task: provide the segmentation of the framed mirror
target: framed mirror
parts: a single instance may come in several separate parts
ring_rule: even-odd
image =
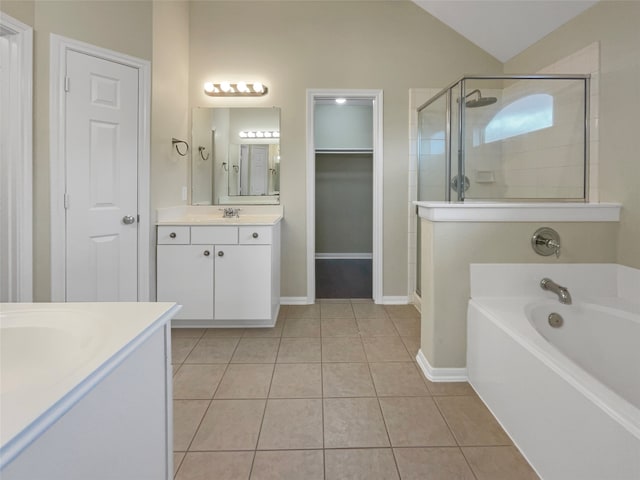
[[[275,107],[267,108],[219,108],[195,107],[192,113],[192,176],[191,181],[192,205],[241,204],[279,204],[280,176],[280,109]]]

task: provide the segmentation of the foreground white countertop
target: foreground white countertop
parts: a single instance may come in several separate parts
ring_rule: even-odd
[[[181,307],[170,303],[33,303],[29,304],[0,304],[0,375],[2,379],[0,386],[0,468],[7,464],[27,446],[70,409],[151,335],[170,320]]]
[[[468,202],[460,203],[425,201],[413,201],[418,208],[418,215],[422,218],[435,222],[536,222],[541,221],[554,222],[604,222],[619,221],[621,205],[616,203],[559,203],[532,202],[528,203],[490,202]]]
[[[157,209],[157,218],[156,225],[227,225],[231,226],[246,225],[274,225],[283,219],[283,207],[280,205],[215,205],[213,206],[182,206],[162,208]],[[224,218],[222,211],[225,208],[239,208],[239,216],[231,218]]]

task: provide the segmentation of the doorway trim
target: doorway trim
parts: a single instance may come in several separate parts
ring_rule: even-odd
[[[151,91],[151,62],[58,35],[50,34],[50,187],[51,219],[51,302],[64,302],[66,298],[66,229],[64,199],[66,188],[65,143],[65,127],[66,123],[65,96],[66,59],[68,51],[75,51],[138,69],[138,212],[139,216],[137,253],[138,257],[138,301],[150,301],[150,246],[151,242],[150,181],[150,113]]]
[[[341,97],[367,99],[371,99],[373,104],[373,197],[372,288],[372,296],[375,303],[383,303],[383,150],[383,91],[367,89],[307,89],[307,133],[307,159],[306,163],[307,173],[307,182],[306,186],[307,196],[307,299],[308,304],[315,303],[315,289],[315,179],[314,111],[315,99],[325,97]]]
[[[9,232],[11,237],[7,251],[3,250],[2,255],[8,254],[8,259],[11,263],[7,288],[10,302],[33,302],[33,200],[32,196],[33,182],[33,28],[0,11],[0,34],[10,36],[15,55],[11,55],[9,68],[11,73],[10,81],[11,97],[8,108],[10,117],[16,121],[11,122],[7,146],[7,150],[10,154],[8,159],[9,179],[11,186],[8,212]]]

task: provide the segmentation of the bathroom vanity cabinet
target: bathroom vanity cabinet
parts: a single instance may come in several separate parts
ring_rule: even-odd
[[[157,301],[174,301],[182,305],[183,309],[174,319],[173,326],[203,326],[216,327],[253,326],[274,326],[279,309],[280,287],[280,225],[279,220],[272,224],[182,225],[159,225],[157,232]]]

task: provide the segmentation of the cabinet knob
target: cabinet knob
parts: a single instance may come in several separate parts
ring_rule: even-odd
[[[256,232],[255,231],[252,235],[252,237],[255,238],[253,239],[258,238],[259,234]]]
[[[176,238],[176,234],[175,232],[171,232],[169,236],[171,237],[169,238]]]
[[[224,252],[223,251],[219,251],[218,254],[219,257],[223,257],[224,256]]]
[[[206,250],[203,252],[204,256],[208,256],[210,255],[210,251],[208,250]]]

